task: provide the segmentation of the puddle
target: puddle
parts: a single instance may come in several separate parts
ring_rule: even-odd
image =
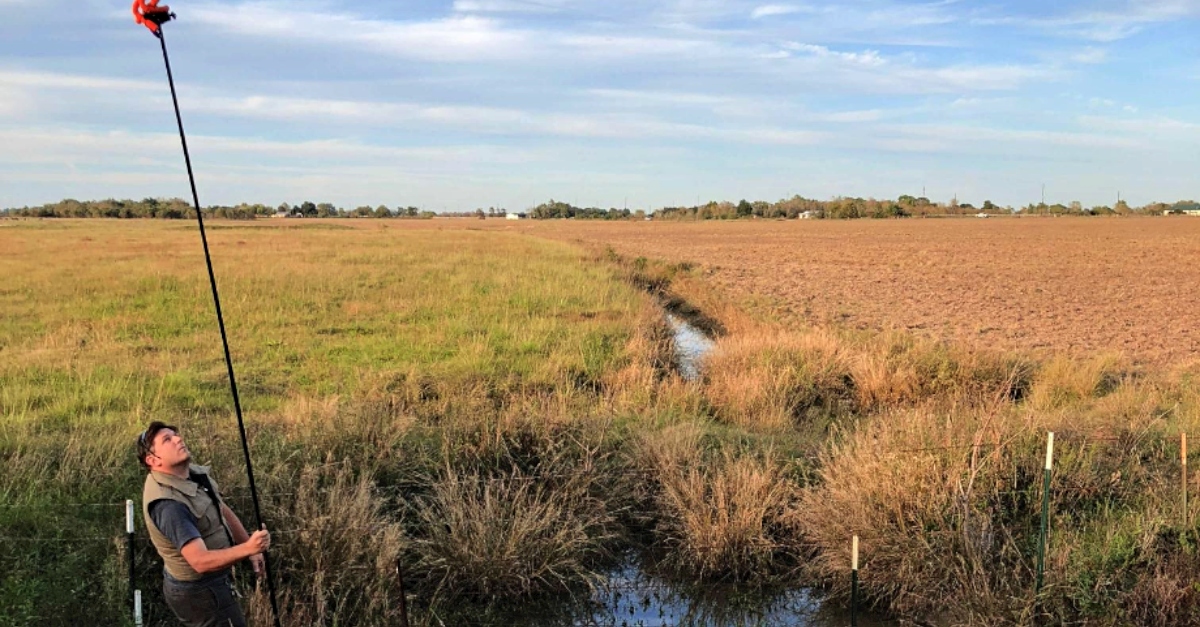
[[[608,580],[593,596],[593,602],[604,607],[588,620],[574,623],[576,627],[847,627],[852,624],[849,612],[832,611],[822,606],[821,600],[805,589],[769,593],[733,589],[729,587],[711,586],[685,591],[668,583],[646,575],[633,564],[611,574]],[[885,623],[860,613],[857,623],[860,627],[879,627]]]
[[[714,343],[701,331],[677,316],[667,313],[666,318],[674,333],[677,367],[685,380],[697,380],[700,376],[703,357],[714,348]]]
[[[467,610],[469,616],[455,615],[443,617],[443,624],[522,627],[851,627],[853,623],[848,610],[826,608],[817,596],[805,589],[770,592],[740,589],[729,586],[679,586],[648,575],[631,562],[611,573],[590,595],[552,601],[543,600],[521,610],[481,615]],[[856,624],[860,627],[894,626],[895,622],[877,618],[860,611]]]

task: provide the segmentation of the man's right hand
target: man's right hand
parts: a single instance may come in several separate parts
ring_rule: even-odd
[[[269,550],[271,541],[270,534],[265,525],[259,530],[254,532],[250,537],[246,544],[252,551],[252,555],[260,554]]]

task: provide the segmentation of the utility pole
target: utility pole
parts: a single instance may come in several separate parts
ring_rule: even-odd
[[[1041,204],[1045,206],[1045,185],[1043,182],[1041,190]]]

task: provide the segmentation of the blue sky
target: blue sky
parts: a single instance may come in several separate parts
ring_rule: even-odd
[[[305,0],[289,2],[173,2],[180,20],[168,25],[167,37],[203,203],[331,201],[341,205],[416,205],[439,211],[492,206],[522,208],[552,198],[580,205],[654,207],[715,199],[915,195],[1016,205],[1038,200],[1044,182],[1049,201],[1112,205],[1118,192],[1132,204],[1200,197],[1200,0],[1013,2],[610,0],[478,0],[339,3]],[[183,196],[188,194],[158,43],[131,19],[128,1],[90,0],[59,6],[31,0],[0,0],[0,208],[75,198]]]

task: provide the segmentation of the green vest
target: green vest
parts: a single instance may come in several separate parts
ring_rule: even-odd
[[[227,528],[219,507],[213,500],[220,501],[217,483],[211,476],[207,467],[192,465],[189,469],[190,473],[207,475],[214,493],[212,499],[196,482],[153,470],[147,475],[143,492],[143,514],[150,539],[164,562],[165,571],[178,581],[196,581],[205,576],[193,569],[183,556],[180,550],[156,527],[149,513],[149,505],[157,500],[166,499],[183,503],[196,519],[201,538],[208,550],[230,548],[232,535]]]

